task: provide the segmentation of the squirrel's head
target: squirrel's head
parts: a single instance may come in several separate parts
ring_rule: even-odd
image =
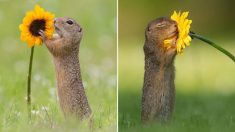
[[[178,34],[178,32],[177,23],[169,18],[165,17],[160,17],[162,18],[159,18],[150,22],[147,27],[145,31],[145,42],[144,49],[145,55],[150,56],[155,56],[159,59],[163,59],[163,61],[173,60],[176,54],[176,42]],[[164,45],[164,40],[166,40],[167,39],[173,39],[171,48],[166,49],[166,48]]]
[[[62,17],[60,18],[55,18],[54,20],[54,24],[55,30],[61,38],[66,39],[69,41],[74,41],[70,43],[73,44],[78,44],[80,41],[82,37],[82,29],[80,25],[73,19],[66,17]]]

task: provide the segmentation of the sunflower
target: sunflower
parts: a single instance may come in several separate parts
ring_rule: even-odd
[[[42,43],[42,39],[41,39],[39,34],[39,30],[43,30],[44,31],[47,38],[51,38],[53,34],[54,29],[53,24],[54,14],[51,13],[46,11],[38,5],[36,5],[33,11],[30,11],[26,13],[26,15],[23,20],[22,24],[19,25],[19,29],[21,30],[21,37],[20,37],[22,41],[26,41],[27,42],[29,47],[31,47],[35,45],[41,45]]]
[[[178,15],[175,10],[173,14],[171,17],[171,19],[175,21],[177,24],[179,34],[178,35],[176,42],[177,53],[182,53],[182,52],[185,47],[190,45],[191,37],[189,35],[190,25],[192,22],[192,20],[187,19],[187,17],[189,13],[190,12],[183,12],[182,15],[179,11]],[[168,39],[164,41],[164,46],[167,48],[169,48],[173,40],[174,39]]]

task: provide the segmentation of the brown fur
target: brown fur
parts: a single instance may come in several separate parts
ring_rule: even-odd
[[[173,36],[171,35],[177,36],[178,32],[177,31],[177,27],[175,22],[168,18],[159,18],[149,23],[148,27],[146,28],[145,35],[146,38],[144,46],[145,60],[145,64],[144,83],[143,88],[142,105],[142,109],[141,118],[143,122],[155,120],[165,121],[169,119],[171,116],[174,108],[175,92],[174,78],[175,76],[174,60],[176,53],[175,47],[167,50],[163,47],[163,41],[168,38]]]
[[[77,118],[82,119],[85,117],[90,117],[91,111],[87,98],[85,94],[84,87],[82,81],[79,60],[78,55],[79,51],[79,47],[82,36],[82,31],[80,26],[75,21],[70,18],[65,17],[63,18],[59,18],[55,19],[55,29],[59,36],[55,37],[51,39],[47,39],[42,31],[40,31],[40,35],[41,35],[46,46],[52,55],[54,61],[57,80],[57,87],[60,105],[63,112],[66,117],[70,116],[74,116]],[[73,23],[69,25],[68,21],[72,21]]]

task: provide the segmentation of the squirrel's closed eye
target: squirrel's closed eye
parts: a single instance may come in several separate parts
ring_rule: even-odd
[[[65,21],[70,25],[74,24],[73,23],[73,21],[71,20],[67,20],[69,21]]]
[[[161,23],[157,23],[156,26],[156,27],[161,28],[167,26],[167,23],[165,22],[159,22]]]

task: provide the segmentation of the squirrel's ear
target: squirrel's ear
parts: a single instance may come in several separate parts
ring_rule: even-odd
[[[148,25],[146,29],[146,32],[149,32],[150,30],[150,26]]]
[[[82,28],[80,27],[79,26],[78,32],[82,32]]]

